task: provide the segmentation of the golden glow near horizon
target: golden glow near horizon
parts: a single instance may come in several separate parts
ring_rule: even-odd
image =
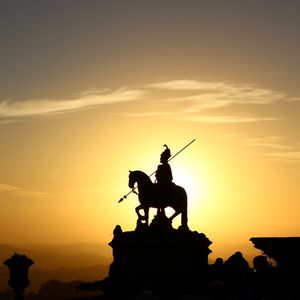
[[[156,170],[163,144],[167,143],[173,155],[195,137],[197,141],[170,162],[175,183],[185,188],[188,196],[189,227],[193,230],[205,233],[214,243],[215,251],[224,251],[221,245],[239,242],[247,243],[250,236],[273,235],[297,235],[299,228],[297,221],[299,191],[295,179],[299,171],[296,162],[273,159],[258,151],[261,145],[249,145],[250,142],[259,144],[260,140],[249,139],[245,133],[256,126],[254,124],[238,125],[215,124],[190,122],[157,116],[143,117],[127,115],[121,112],[116,115],[95,109],[70,114],[63,118],[39,121],[37,128],[34,123],[17,129],[25,137],[28,144],[21,148],[14,148],[15,157],[19,164],[15,165],[16,174],[13,181],[1,185],[1,192],[4,209],[0,220],[7,225],[3,240],[8,243],[47,243],[51,242],[68,243],[79,241],[109,241],[115,224],[120,224],[125,231],[135,229],[136,215],[134,209],[138,204],[137,195],[131,195],[119,205],[117,201],[128,192],[128,170],[141,170],[149,174]],[[274,144],[280,148],[282,140],[270,137],[270,148],[274,148]],[[180,226],[180,216],[174,220],[174,227]],[[225,134],[227,130],[235,131],[236,135]],[[283,206],[287,198],[290,205]],[[17,144],[18,135],[12,142]],[[282,146],[282,155],[287,150]],[[155,210],[151,209],[151,215],[155,215]],[[171,209],[167,209],[167,214],[171,214]]]
[[[63,2],[54,4],[50,2],[39,7],[27,3],[19,9],[8,3],[1,8],[6,24],[0,30],[2,40],[0,106],[0,202],[1,243],[61,243],[110,241],[114,227],[119,223],[124,230],[133,230],[136,225],[135,208],[138,204],[137,195],[131,195],[121,203],[116,203],[128,190],[128,170],[141,170],[149,174],[156,170],[164,144],[169,145],[173,155],[194,138],[196,142],[170,162],[175,183],[184,187],[188,193],[189,228],[206,234],[212,241],[214,253],[219,253],[231,244],[247,244],[251,236],[300,236],[300,200],[299,178],[300,174],[299,71],[297,65],[299,49],[298,3],[280,4],[276,2],[271,10],[262,3],[249,7],[244,3],[234,10],[228,5],[178,2],[172,6],[154,1],[142,1],[143,5],[137,7],[130,1],[120,8],[107,1],[98,1],[88,4],[70,5]],[[268,41],[273,39],[278,41],[276,50]],[[176,228],[180,222],[180,216],[173,221]],[[263,24],[268,24],[265,30],[260,30]]]

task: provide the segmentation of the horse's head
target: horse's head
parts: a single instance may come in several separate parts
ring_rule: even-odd
[[[129,182],[128,184],[129,188],[132,188],[130,189],[134,188],[134,184],[136,183],[136,179],[134,175],[135,173],[136,172],[129,171]]]
[[[149,177],[144,172],[136,170],[137,171],[129,171],[129,182],[128,184],[130,188],[134,188],[135,183],[136,183],[141,186],[147,186],[152,185],[152,183]]]

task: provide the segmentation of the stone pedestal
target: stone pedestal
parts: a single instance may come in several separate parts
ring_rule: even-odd
[[[124,268],[129,277],[135,282],[143,283],[144,282],[157,282],[161,283],[166,282],[173,283],[196,282],[198,283],[207,281],[208,265],[208,256],[211,251],[209,248],[211,241],[202,233],[194,232],[188,229],[173,229],[171,225],[164,222],[153,221],[149,228],[140,223],[135,231],[123,232],[120,227],[116,227],[113,240],[109,244],[113,250],[114,261]]]

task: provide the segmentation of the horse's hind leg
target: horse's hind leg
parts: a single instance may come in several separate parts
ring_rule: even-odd
[[[180,228],[188,229],[187,220],[187,211],[185,210],[181,212],[181,224]],[[175,213],[168,219],[172,222],[174,218],[180,214],[180,212],[176,211],[175,212]]]
[[[185,227],[183,228],[188,228],[188,223],[187,214],[187,210],[186,208],[182,211],[181,222],[181,226]]]
[[[180,214],[180,212],[175,210],[174,214],[168,219],[172,222],[174,218]]]

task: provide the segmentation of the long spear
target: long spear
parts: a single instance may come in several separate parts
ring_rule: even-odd
[[[183,151],[195,141],[197,139],[194,139],[190,142],[180,150],[174,155],[169,158],[168,162],[170,161]],[[127,196],[131,194],[136,188],[135,186],[133,189],[132,189],[117,202],[119,203],[123,201],[123,200],[127,198]],[[149,176],[149,177],[153,176],[156,172],[155,170],[154,172],[152,172]]]

